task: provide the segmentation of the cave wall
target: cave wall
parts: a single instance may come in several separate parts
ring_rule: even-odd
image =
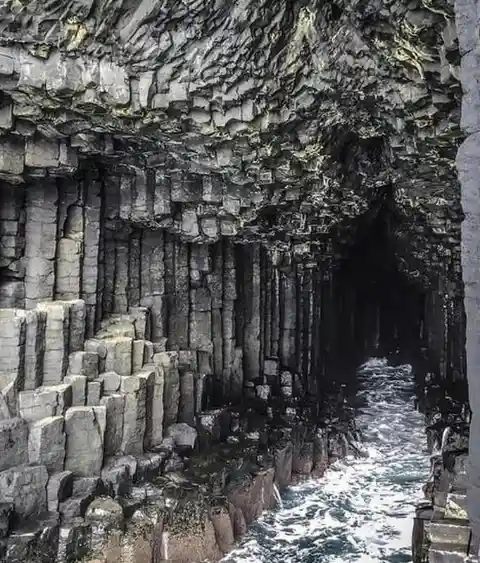
[[[85,480],[99,478],[115,495],[119,474],[142,472],[151,464],[161,474],[157,448],[165,448],[177,423],[195,425],[199,433],[218,429],[223,411],[236,404],[296,417],[308,408],[335,406],[340,386],[354,384],[354,368],[370,354],[386,354],[415,364],[422,392],[428,374],[429,410],[444,414],[461,409],[465,402],[463,306],[459,230],[462,217],[453,160],[460,137],[458,125],[458,50],[451,7],[405,1],[388,4],[368,1],[248,2],[241,8],[229,2],[107,2],[103,0],[44,3],[5,2],[0,8],[0,443],[7,453],[0,462],[0,548],[13,554],[23,539],[2,537],[18,517],[38,516],[46,506],[66,522],[82,513],[92,493]],[[379,234],[373,226],[386,205],[398,218]],[[168,462],[169,471],[183,468],[170,447]],[[465,245],[472,220],[473,203],[467,210]],[[234,426],[226,422],[220,434],[224,438]]]
[[[467,323],[466,344],[469,397],[472,414],[470,426],[468,511],[473,534],[473,552],[477,554],[480,543],[480,380],[479,371],[480,361],[479,322],[480,290],[480,196],[478,174],[480,167],[480,146],[479,97],[478,78],[480,66],[478,56],[479,48],[478,29],[479,21],[478,2],[471,0],[462,1],[458,0],[455,4],[456,18],[462,64],[461,80],[463,89],[462,110],[462,126],[467,138],[459,150],[457,157],[457,166],[462,189],[462,202],[465,218],[462,227],[462,254],[463,276],[465,287],[465,303]]]
[[[308,246],[298,244],[295,252],[281,252],[267,243],[245,241],[224,227],[235,223],[230,207],[242,205],[242,199],[233,195],[229,185],[217,184],[214,204],[209,179],[183,175],[160,166],[124,173],[114,168],[98,169],[87,162],[73,175],[35,179],[17,186],[4,182],[0,188],[2,204],[0,260],[0,307],[36,312],[45,302],[82,300],[85,308],[85,338],[90,339],[99,334],[115,336],[115,326],[141,311],[146,324],[139,334],[152,343],[153,352],[174,351],[195,355],[199,373],[207,374],[209,407],[243,401],[246,389],[265,384],[279,385],[275,378],[280,368],[291,372],[298,397],[319,401],[328,386],[350,379],[355,367],[371,354],[403,354],[404,360],[419,364],[419,374],[429,372],[444,394],[461,397],[463,376],[462,287],[458,269],[458,213],[437,220],[437,244],[430,255],[420,248],[425,226],[400,218],[395,228],[379,211],[357,228],[352,224],[333,238],[324,254],[312,255]],[[23,392],[22,375],[14,388]],[[401,244],[409,232],[409,247]],[[4,386],[10,390],[12,383],[8,377]]]

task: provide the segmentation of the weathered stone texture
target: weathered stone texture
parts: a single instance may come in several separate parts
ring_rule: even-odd
[[[458,1],[454,3],[460,50],[463,56],[461,65],[462,69],[461,78],[464,95],[462,101],[462,126],[468,136],[458,152],[456,163],[462,190],[462,205],[465,216],[462,226],[462,267],[465,286],[465,304],[467,320],[467,334],[466,343],[469,398],[472,415],[470,427],[469,466],[468,514],[473,533],[473,544],[477,549],[480,542],[480,380],[478,373],[480,362],[480,348],[478,342],[478,335],[480,331],[478,310],[480,305],[480,189],[478,175],[480,163],[480,122],[478,118],[478,110],[480,102],[478,98],[478,80],[480,65],[478,58],[479,41],[478,36],[478,5],[472,0]]]
[[[0,471],[27,463],[28,459],[28,426],[25,420],[18,418],[11,418],[6,420],[0,421],[0,450],[2,454],[0,457]]]
[[[27,518],[37,515],[45,511],[47,507],[47,502],[46,489],[48,478],[47,468],[41,464],[40,466],[19,466],[8,469],[0,473],[0,503],[13,503],[15,512],[22,517]]]
[[[104,438],[106,425],[106,409],[103,405],[94,407],[73,407],[67,410],[65,417],[66,449],[65,469],[71,471],[74,475],[82,477],[96,476],[100,475],[103,459]]]
[[[29,463],[33,465],[44,465],[50,473],[61,472],[64,466],[65,454],[64,418],[61,416],[56,416],[43,419],[30,425],[29,430],[28,453]]]
[[[131,489],[138,459],[156,456],[149,473],[183,469],[183,460],[175,450],[223,440],[232,427],[223,407],[249,401],[272,416],[272,404],[293,420],[304,398],[316,403],[344,357],[369,351],[376,332],[360,295],[338,272],[357,247],[355,243],[387,213],[390,262],[421,303],[409,328],[417,349],[426,350],[435,381],[464,398],[460,223],[462,216],[453,159],[459,143],[460,75],[464,89],[462,125],[469,136],[456,159],[464,192],[463,265],[468,323],[467,354],[471,374],[472,436],[477,436],[475,369],[478,298],[478,145],[479,113],[477,12],[474,0],[456,0],[457,44],[451,2],[360,2],[309,0],[300,3],[262,0],[220,6],[213,2],[38,2],[6,2],[1,8],[0,89],[0,308],[0,357],[0,486],[0,498],[25,517],[49,508],[62,514],[57,561],[68,563],[101,537],[101,516],[111,516],[112,532],[123,526],[116,500],[89,505],[104,479],[113,495]],[[181,529],[168,529],[177,563],[199,554],[219,557],[270,502],[273,474],[269,469],[229,496],[234,507],[207,510],[191,525],[196,540],[189,545]],[[321,474],[326,463],[323,438],[315,437],[292,455],[288,448],[278,453],[277,483],[289,483],[293,475]],[[161,517],[145,511],[133,524],[148,529],[162,530]],[[398,326],[386,311],[390,349],[397,349]],[[137,496],[131,494],[123,510],[136,513]],[[122,548],[133,563],[132,544],[123,539]],[[472,437],[472,469],[480,467]],[[480,506],[475,485],[470,504]],[[365,334],[365,345],[355,342],[355,334]]]

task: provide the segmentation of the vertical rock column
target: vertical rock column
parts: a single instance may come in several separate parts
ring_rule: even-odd
[[[168,276],[166,276],[166,291],[168,298],[168,344],[169,348],[177,350],[185,350],[189,348],[189,261],[188,245],[182,243],[177,239],[169,236],[165,246],[165,266],[168,271]]]
[[[303,319],[303,340],[302,363],[302,372],[304,379],[306,392],[311,395],[315,395],[316,391],[316,381],[312,374],[312,349],[314,345],[312,341],[313,323],[314,289],[312,271],[313,270],[305,268],[304,275],[302,282],[302,297]]]
[[[163,231],[157,231],[146,230],[142,231],[141,246],[140,305],[150,308],[151,314],[151,320],[152,340],[158,342],[165,334],[166,311],[164,306],[165,302],[165,291],[164,236]]]
[[[2,279],[0,281],[0,307],[24,307],[25,291],[21,259],[24,249],[24,227],[25,215],[23,210],[24,188],[0,182],[0,265],[3,271]]]
[[[212,369],[214,376],[215,386],[223,397],[228,396],[228,382],[223,382],[223,337],[222,320],[223,288],[223,246],[221,242],[209,247],[210,261],[211,263],[210,270],[207,275],[207,283],[210,296],[211,310],[211,342],[213,347],[212,352]]]
[[[60,192],[59,218],[58,239],[56,254],[55,299],[65,300],[76,299],[80,298],[81,284],[81,274],[83,258],[84,225],[83,204],[79,198],[78,185],[76,181],[59,180]]]
[[[243,370],[240,362],[236,360],[235,337],[235,303],[237,298],[236,283],[237,274],[235,260],[234,247],[233,243],[226,239],[223,244],[223,264],[222,305],[222,330],[223,352],[222,356],[223,362],[223,379],[225,386],[225,393],[227,393],[226,387],[228,386],[228,394],[234,400],[239,398],[242,394],[243,382]]]
[[[24,378],[25,352],[25,318],[22,311],[11,309],[0,309],[0,358],[1,362],[0,371],[0,420],[5,420],[16,415],[16,406],[17,392],[23,388]]]
[[[260,333],[261,315],[260,292],[260,247],[257,243],[244,246],[243,251],[244,261],[242,265],[244,278],[244,300],[243,304],[244,316],[243,339],[245,380],[252,381],[256,379],[260,376]]]
[[[36,304],[43,300],[53,299],[55,279],[55,263],[57,236],[57,187],[54,180],[46,180],[26,186],[26,213],[25,236],[25,257],[26,261],[25,284],[25,305],[27,309],[35,308]]]
[[[97,304],[101,303],[103,286],[102,280],[99,279],[99,261],[101,237],[101,226],[100,222],[101,214],[101,185],[99,181],[88,174],[83,183],[83,195],[85,203],[84,210],[84,250],[81,279],[81,298],[85,301],[86,309],[86,335],[88,338],[92,337],[95,331],[98,318],[100,317],[101,311],[97,311]]]
[[[469,478],[468,505],[469,517],[473,533],[473,544],[477,552],[480,538],[480,314],[480,184],[478,172],[480,164],[480,91],[478,84],[480,73],[480,66],[477,4],[476,0],[456,0],[455,5],[456,19],[460,50],[462,57],[462,72],[461,77],[464,94],[462,104],[462,126],[468,137],[457,154],[457,164],[462,190],[462,204],[465,217],[462,227],[462,263],[465,288],[465,305],[467,321],[466,344],[470,407],[472,411],[469,452]]]
[[[204,352],[211,355],[213,351],[212,334],[212,301],[210,288],[208,286],[206,277],[210,269],[209,252],[209,247],[205,245],[190,245],[190,264],[189,280],[184,280],[182,272],[180,271],[181,276],[177,283],[179,288],[184,287],[189,283],[189,296],[190,302],[187,310],[189,313],[189,333],[188,338],[189,346],[184,346],[199,351]],[[175,307],[182,312],[182,323],[185,305],[183,302],[183,292],[179,289],[175,296],[176,300],[181,302]]]
[[[297,315],[296,311],[297,307],[297,300],[295,278],[292,272],[280,272],[280,307],[279,316],[280,320],[279,341],[279,353],[281,364],[293,370],[296,370],[296,348],[295,344],[296,324]]]
[[[271,300],[271,355],[278,358],[279,352],[279,344],[280,322],[280,274],[277,266],[275,263],[272,269],[271,292],[272,299]]]

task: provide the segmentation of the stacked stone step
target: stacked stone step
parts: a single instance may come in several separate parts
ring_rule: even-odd
[[[452,563],[463,562],[467,559],[471,546],[471,530],[469,525],[466,502],[466,490],[467,486],[466,463],[467,456],[463,454],[454,456],[454,465],[451,472],[443,467],[438,481],[439,485],[433,496],[434,504],[432,518],[425,526],[426,538],[429,546],[428,553],[428,562],[433,563]]]
[[[149,369],[143,369],[144,358],[135,358],[153,346],[143,341],[140,347],[134,339],[116,336],[103,340],[104,356],[91,350],[88,342],[84,350],[85,304],[81,300],[38,303],[35,310],[0,309],[0,450],[0,558],[9,561],[27,536],[14,530],[7,543],[2,540],[14,524],[47,512],[60,512],[63,522],[72,522],[83,514],[89,501],[98,490],[102,467],[112,468],[104,459],[104,454],[143,453],[147,425],[146,404],[148,399],[161,419],[149,422],[148,447],[157,445],[162,441],[163,373],[152,365]],[[115,427],[107,425],[112,418],[110,390],[116,390],[111,378],[119,380],[119,395],[126,406],[112,419],[122,430],[117,444],[115,440]],[[121,373],[102,374],[98,371],[103,361],[107,368],[116,368]],[[83,524],[79,522],[65,535],[81,533]],[[45,524],[49,530],[59,524],[57,516],[52,524]],[[30,534],[29,550],[36,535]],[[134,364],[140,371],[132,375]]]
[[[10,530],[14,522],[20,522],[46,512],[50,507],[50,499],[58,493],[54,476],[64,469],[66,453],[65,445],[66,437],[64,429],[68,410],[71,406],[71,387],[62,380],[68,368],[69,355],[81,350],[84,344],[85,308],[81,300],[39,303],[35,310],[0,309],[0,448],[2,452],[0,459],[0,545],[1,556],[8,560],[12,553],[22,553],[27,541],[25,535],[14,533],[6,544],[2,539]],[[30,542],[48,540],[59,524],[54,517],[52,521],[39,521],[39,531],[30,534]]]
[[[21,545],[30,549],[47,549],[38,545],[39,538],[49,537],[60,523],[60,545],[53,558],[62,561],[70,544],[87,541],[84,516],[88,506],[98,494],[122,495],[129,491],[135,478],[142,475],[156,476],[174,447],[194,446],[196,442],[195,422],[219,439],[226,432],[219,427],[223,412],[201,413],[205,374],[198,371],[209,367],[210,362],[202,350],[164,351],[165,341],[154,344],[149,340],[150,324],[148,308],[135,308],[126,314],[110,315],[94,338],[84,340],[87,317],[83,300],[40,302],[35,309],[28,311],[13,309],[0,310],[0,349],[2,354],[0,443],[3,453],[0,463],[0,532],[0,555],[10,562]],[[33,537],[23,530],[20,522],[30,518],[38,520],[39,526]],[[55,514],[52,521],[39,521],[39,515],[48,511]],[[8,541],[1,538],[9,533]]]

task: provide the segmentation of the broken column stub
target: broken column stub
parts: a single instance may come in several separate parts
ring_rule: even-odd
[[[87,377],[84,375],[67,375],[64,379],[64,383],[71,386],[71,393],[72,397],[70,406],[85,406],[86,402],[87,390]]]
[[[65,417],[66,449],[65,470],[71,471],[75,476],[82,477],[99,476],[103,462],[104,440],[106,424],[106,406],[95,406],[93,407],[73,407],[67,410]]]
[[[100,400],[100,404],[106,407],[106,425],[104,441],[104,450],[106,456],[113,456],[121,451],[123,435],[125,402],[125,394],[114,393],[103,397]]]
[[[144,440],[146,428],[147,404],[147,390],[151,387],[155,374],[154,370],[147,369],[132,376],[125,376],[122,378],[121,391],[125,396],[125,401],[123,423],[123,435],[121,449],[122,453],[127,454],[143,454]]]
[[[63,416],[55,416],[42,419],[31,424],[29,429],[28,452],[29,463],[35,465],[44,465],[50,473],[59,472],[63,470],[65,455],[65,445],[64,422]]]
[[[25,420],[18,418],[12,418],[6,420],[0,421],[0,471],[13,467],[28,463],[28,426]]]
[[[32,390],[41,385],[43,381],[43,365],[46,342],[45,334],[46,326],[46,312],[37,310],[23,311],[25,319],[25,339],[24,362],[24,368],[25,372],[24,377],[23,390]]]
[[[164,378],[164,426],[166,427],[177,422],[179,409],[180,395],[180,376],[178,368],[178,354],[175,352],[162,352],[154,355],[155,365],[163,370]]]
[[[43,385],[60,383],[63,379],[67,372],[70,353],[80,351],[84,344],[85,322],[85,304],[81,299],[67,302],[61,301],[39,303],[37,309],[46,313],[45,348],[43,367]]]
[[[133,338],[128,337],[114,337],[103,340],[106,348],[105,371],[113,371],[123,376],[131,376],[132,370]]]
[[[14,507],[15,513],[22,518],[28,518],[41,513],[45,511],[47,506],[46,488],[48,479],[48,473],[46,467],[42,465],[38,466],[26,466],[24,465],[11,468],[4,471],[0,472],[0,503],[13,503]]]
[[[68,372],[70,374],[77,374],[86,376],[88,380],[92,380],[97,379],[99,372],[98,368],[99,366],[99,358],[97,353],[85,351],[77,351],[69,355]]]
[[[64,415],[66,411],[72,404],[72,386],[66,383],[55,385],[40,387],[32,391],[23,391],[18,394],[18,407],[19,415],[28,422],[34,422],[47,417]]]
[[[164,369],[161,364],[158,364],[157,353],[154,357],[154,368],[153,375],[149,380],[147,391],[146,414],[146,427],[144,445],[146,450],[152,449],[162,444],[163,436],[164,406],[165,378]]]

